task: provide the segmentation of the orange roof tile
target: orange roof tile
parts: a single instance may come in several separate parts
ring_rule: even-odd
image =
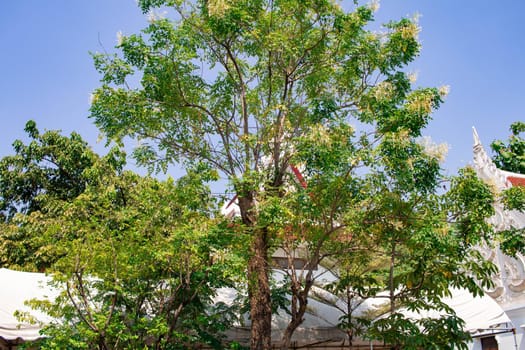
[[[507,180],[511,182],[513,186],[525,186],[525,178],[523,177],[508,176],[507,179]]]

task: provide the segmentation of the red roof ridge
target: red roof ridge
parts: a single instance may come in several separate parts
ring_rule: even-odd
[[[500,170],[503,174],[505,176],[506,180],[512,184],[512,186],[525,186],[525,174],[523,174],[512,172],[501,170]]]
[[[507,176],[507,180],[514,186],[525,186],[525,177],[511,176]]]

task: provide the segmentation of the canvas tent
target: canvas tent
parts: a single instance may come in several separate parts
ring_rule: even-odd
[[[475,297],[466,289],[451,289],[451,296],[442,299],[465,323],[464,329],[474,337],[479,337],[504,333],[512,334],[514,327],[510,319],[500,306],[490,297],[486,295]],[[339,318],[343,315],[340,309],[318,301],[310,299],[307,313],[304,322],[294,333],[293,342],[298,348],[309,349],[320,347],[324,349],[337,348],[348,344],[347,337],[345,333],[337,327]],[[272,318],[272,339],[279,340],[288,323],[290,316],[282,311]],[[377,309],[382,309],[387,299],[380,297],[368,299],[357,308],[357,313]],[[237,327],[228,332],[229,339],[246,343],[249,339],[248,320],[244,327]],[[413,319],[428,318],[441,318],[442,311],[431,311],[415,313],[404,310],[400,312]],[[236,290],[229,288],[224,288],[219,294],[216,300],[227,304],[236,298]],[[354,338],[352,342],[355,348],[369,348],[370,342]],[[344,306],[343,300],[338,300],[331,294],[322,298],[338,304]],[[379,344],[374,344],[373,349],[380,349]]]
[[[40,325],[21,322],[13,315],[17,311],[28,311],[42,322],[50,321],[46,316],[32,310],[24,304],[25,300],[51,298],[57,293],[48,284],[50,278],[44,274],[23,272],[4,269],[0,269],[0,343],[0,349],[9,349],[23,341],[31,341],[39,338]],[[467,290],[452,290],[452,296],[444,300],[460,317],[466,321],[466,329],[475,336],[485,334],[489,332],[499,332],[511,330],[513,326],[505,313],[495,301],[487,296],[474,298]],[[294,336],[294,343],[304,348],[314,348],[313,344],[321,345],[327,349],[336,346],[341,347],[345,340],[345,334],[337,328],[338,319],[341,315],[340,311],[326,304],[312,300],[309,304],[309,311],[304,322]],[[273,339],[279,339],[282,332],[287,323],[287,315],[283,312],[274,318],[273,325]],[[249,336],[249,329],[240,326],[228,331],[229,337],[240,341],[247,340]],[[235,299],[236,291],[231,289],[223,289],[219,294],[217,301],[227,302]],[[385,300],[380,298],[367,300],[366,307],[373,308]],[[427,314],[420,314],[407,315],[411,317],[439,317],[439,313]],[[367,342],[358,342],[364,346]]]
[[[49,298],[57,294],[48,284],[50,278],[44,274],[17,271],[1,268],[0,275],[0,349],[4,348],[8,349],[15,345],[25,341],[31,341],[40,338],[40,324],[32,324],[28,322],[21,322],[15,315],[16,312],[30,312],[38,321],[45,322],[49,322],[49,317],[41,313],[36,312],[29,307],[25,305],[25,301],[33,299],[42,299]]]
[[[501,307],[490,297],[486,295],[474,297],[467,289],[451,289],[451,296],[443,298],[442,301],[455,311],[456,315],[460,318],[465,321],[464,330],[468,331],[473,337],[483,336],[487,334],[492,334],[513,331],[514,327],[510,319]],[[415,313],[404,311],[405,316],[418,319],[424,317],[435,318],[439,318],[442,312],[438,311],[431,311]]]
[[[465,289],[453,289],[452,296],[444,300],[456,313],[462,319],[466,322],[464,329],[474,336],[481,336],[490,333],[512,331],[514,327],[510,319],[501,307],[490,297],[486,295],[474,297]]]

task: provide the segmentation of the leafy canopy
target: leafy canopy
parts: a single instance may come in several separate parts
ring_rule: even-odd
[[[115,54],[94,54],[95,65],[101,75],[101,86],[95,90],[90,116],[110,140],[123,141],[127,136],[139,141],[134,154],[139,163],[161,171],[169,162],[191,167],[194,163],[221,174],[235,194],[241,216],[232,225],[248,239],[248,275],[252,328],[252,349],[270,349],[271,318],[270,255],[278,247],[286,249],[291,256],[303,248],[311,267],[328,257],[344,262],[343,251],[352,256],[345,262],[372,266],[360,280],[352,275],[350,288],[376,293],[388,289],[393,317],[387,320],[391,331],[371,333],[372,337],[390,341],[399,327],[415,328],[409,319],[400,320],[394,311],[405,305],[417,311],[438,304],[450,285],[466,287],[479,294],[474,276],[487,283],[491,269],[471,248],[492,233],[483,220],[492,213],[492,193],[467,170],[452,181],[452,192],[442,195],[440,156],[429,151],[418,140],[447,93],[447,88],[414,87],[404,68],[419,55],[418,24],[408,17],[385,24],[382,31],[370,30],[375,8],[355,2],[344,7],[331,0],[236,0],[228,1],[138,0],[143,13],[150,12],[150,23],[141,33],[121,37]],[[399,338],[395,345],[422,344],[440,329],[455,326],[453,333],[445,330],[439,342],[464,345],[466,340],[455,318],[428,325],[429,333]],[[304,275],[290,282],[292,320],[289,334],[302,321],[313,279]],[[158,8],[169,11],[164,18],[154,14]],[[305,180],[296,181],[295,170],[300,170]]]
[[[68,137],[62,136],[58,131],[47,131],[41,134],[33,120],[26,123],[25,129],[30,139],[29,144],[25,144],[20,140],[16,140],[13,144],[15,155],[4,157],[0,162],[0,210],[5,220],[10,220],[17,212],[28,213],[41,209],[40,199],[44,196],[61,200],[72,199],[79,195],[85,188],[87,179],[83,175],[84,170],[92,166],[98,157],[92,151],[78,133],[73,133]],[[115,163],[115,168],[119,169],[122,165]]]
[[[44,349],[102,349],[187,348],[195,342],[216,347],[225,345],[220,334],[237,318],[231,308],[221,303],[212,303],[218,287],[231,286],[240,279],[244,258],[232,244],[242,245],[244,241],[217,214],[216,202],[206,183],[216,177],[216,173],[203,168],[187,169],[187,174],[176,181],[170,179],[163,181],[124,170],[125,154],[115,147],[104,156],[97,156],[77,133],[65,138],[57,131],[47,131],[41,134],[31,121],[27,128],[32,139],[27,146],[19,141],[15,142],[16,156],[5,157],[0,163],[5,166],[1,184],[3,193],[14,194],[11,203],[19,204],[16,188],[21,182],[31,179],[34,186],[25,199],[29,204],[0,225],[0,245],[1,267],[52,272],[54,286],[60,294],[56,301],[31,301],[31,306],[44,311],[56,320],[43,328],[44,337],[37,346]],[[74,171],[74,184],[66,170]]]
[[[504,170],[521,174],[525,174],[525,141],[520,135],[525,132],[525,122],[513,122],[510,127],[511,135],[507,141],[496,140],[492,142],[491,147],[495,154],[493,160],[497,167]]]
[[[57,322],[44,327],[44,334],[49,336],[39,345],[44,349],[69,348],[138,349],[150,348],[183,349],[197,343],[223,348],[220,333],[231,326],[236,316],[227,305],[212,302],[218,287],[232,286],[244,261],[230,254],[228,245],[235,240],[226,226],[211,218],[213,210],[207,188],[202,184],[203,174],[189,174],[176,182],[142,178],[130,172],[117,176],[104,174],[76,198],[62,204],[60,216],[40,215],[40,226],[31,225],[35,235],[52,236],[59,234],[69,236],[55,243],[65,252],[52,266],[54,285],[62,291],[56,302],[52,303],[34,301],[33,305],[56,317]]]
[[[497,167],[507,171],[521,174],[525,174],[525,141],[521,135],[525,130],[525,123],[519,121],[511,124],[510,129],[512,133],[506,142],[499,140],[494,141],[490,146],[495,153],[493,160]],[[525,228],[512,226],[500,232],[501,247],[507,254],[512,255],[519,253],[525,253],[525,243],[524,239],[525,233]],[[505,209],[514,211],[525,212],[525,186],[517,185],[502,191],[499,198]]]

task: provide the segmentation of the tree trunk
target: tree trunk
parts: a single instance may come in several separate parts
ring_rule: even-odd
[[[256,213],[254,212],[255,204],[255,197],[253,191],[241,191],[238,196],[238,200],[241,217],[246,229],[252,236],[250,256],[248,263],[248,290],[250,302],[251,332],[250,350],[271,350],[272,346],[271,339],[271,322],[272,316],[271,293],[269,279],[270,268],[269,264],[268,247],[268,230],[265,228],[258,228]]]
[[[313,269],[318,265],[321,260],[319,257],[320,244],[313,255],[303,267],[307,272],[303,279],[303,272],[299,272],[293,268],[290,274],[291,282],[291,319],[286,328],[282,336],[280,346],[281,350],[286,350],[290,347],[293,334],[298,327],[303,323],[307,308],[308,302],[308,297],[311,289],[314,284]],[[293,266],[293,260],[291,256],[289,256],[289,268]]]
[[[271,298],[269,282],[268,247],[267,230],[263,229],[255,229],[254,236],[251,249],[252,253],[248,265],[249,289],[251,324],[251,341],[250,346],[251,350],[271,350],[271,319],[272,315],[271,302]]]
[[[298,327],[303,323],[308,303],[308,297],[310,290],[314,283],[312,276],[312,271],[310,268],[304,281],[304,286],[302,286],[300,280],[299,281],[295,275],[292,276],[292,284],[291,291],[292,295],[291,306],[291,314],[292,318],[285,330],[281,339],[281,350],[286,350],[290,347],[293,334]],[[305,266],[312,268],[314,264],[310,263]]]
[[[287,326],[285,330],[281,339],[281,343],[280,350],[288,350],[291,344],[293,334],[298,327],[302,324],[304,315],[306,311],[307,303],[307,298],[300,298],[299,302],[299,306],[298,310],[292,313],[292,319]]]

